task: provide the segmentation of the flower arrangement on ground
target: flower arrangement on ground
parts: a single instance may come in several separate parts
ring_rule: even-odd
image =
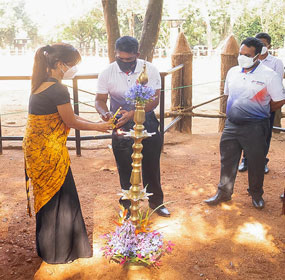
[[[160,264],[159,260],[162,255],[166,253],[170,253],[172,250],[174,245],[171,241],[165,242],[163,240],[163,235],[155,230],[151,231],[149,225],[149,218],[152,213],[149,216],[149,209],[147,212],[144,219],[140,211],[140,219],[137,227],[132,224],[131,221],[126,220],[127,209],[124,209],[119,217],[119,222],[116,222],[117,226],[115,231],[104,235],[105,245],[102,249],[103,255],[111,261],[114,261],[122,265],[130,263],[142,264],[148,266],[158,267]]]

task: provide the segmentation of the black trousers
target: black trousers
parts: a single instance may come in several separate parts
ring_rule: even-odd
[[[154,112],[148,112],[146,115],[146,120],[144,123],[145,129],[149,132],[156,132],[156,134],[151,137],[147,138],[142,141],[143,147],[142,152],[143,156],[142,163],[142,178],[144,187],[147,186],[147,192],[154,194],[149,197],[149,202],[157,206],[163,203],[163,193],[161,188],[160,175],[160,158],[162,143],[161,136],[158,130],[159,123],[155,116]],[[130,180],[132,168],[132,160],[131,156],[133,152],[132,147],[134,142],[132,138],[126,137],[119,135],[114,131],[112,135],[112,144],[113,152],[115,157],[120,179],[121,188],[125,190],[129,189],[131,185]],[[126,124],[121,128],[125,131],[128,131],[133,128],[135,123],[132,121]],[[120,200],[120,202],[125,208],[129,208],[130,204],[129,200]]]
[[[244,150],[247,156],[248,166],[248,180],[249,186],[248,191],[252,197],[257,198],[261,197],[263,193],[264,169],[267,143],[266,142],[269,132],[269,118],[258,122],[251,122],[243,124],[234,124],[227,119],[225,125],[220,142],[221,167],[220,180],[218,187],[221,191],[225,192],[227,196],[232,195],[236,176],[242,149]]]
[[[269,161],[269,159],[267,157],[269,151],[271,139],[272,137],[272,133],[274,122],[275,116],[275,112],[271,112],[269,122],[270,120],[270,127],[268,135],[266,141],[267,146],[266,147],[266,154],[265,152],[266,160],[266,165]],[[243,160],[247,161],[246,153],[244,151],[243,154]]]

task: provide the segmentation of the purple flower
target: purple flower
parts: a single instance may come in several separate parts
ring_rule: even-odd
[[[127,221],[122,224],[123,225],[116,228],[115,232],[108,234],[104,235],[105,240],[105,247],[102,247],[103,255],[121,264],[128,262],[141,262],[145,264],[151,265],[155,265],[160,257],[163,253],[171,250],[173,245],[171,242],[167,243],[165,247],[163,241],[163,236],[159,232],[155,231],[146,233],[142,232],[136,235],[136,227],[129,221]]]
[[[125,94],[126,99],[129,104],[142,103],[144,104],[155,99],[155,91],[153,88],[141,85],[142,84],[136,84],[130,88]]]

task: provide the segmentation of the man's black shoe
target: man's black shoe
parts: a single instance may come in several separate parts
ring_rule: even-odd
[[[284,200],[284,193],[280,195],[280,199],[283,200]]]
[[[226,194],[220,190],[218,190],[216,194],[212,197],[204,201],[206,204],[207,202],[207,204],[212,206],[217,205],[222,202],[225,202],[231,200],[231,196]]]
[[[247,170],[247,159],[243,158],[238,168],[239,173],[240,172],[243,172]]]
[[[264,172],[266,175],[269,171],[269,169],[267,165],[267,164],[265,164]]]
[[[265,203],[262,197],[260,198],[252,198],[252,202],[253,206],[257,209],[261,209],[264,208],[265,204]]]
[[[162,205],[154,212],[156,213],[160,216],[166,217],[170,217],[170,213],[168,209],[164,206]],[[151,203],[150,202],[149,207],[154,210],[155,209],[159,206],[155,206],[155,205]]]

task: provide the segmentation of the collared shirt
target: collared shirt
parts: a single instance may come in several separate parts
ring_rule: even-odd
[[[116,62],[111,63],[98,77],[97,90],[98,94],[110,94],[110,111],[115,113],[120,106],[125,110],[129,111],[134,109],[134,105],[129,105],[125,99],[125,94],[135,83],[139,75],[142,70],[145,61],[137,58],[137,63],[135,71],[127,74],[121,70]],[[157,69],[150,63],[146,61],[146,69],[148,77],[148,83],[145,85],[151,87],[155,90],[161,89],[161,80],[160,75]]]
[[[276,102],[285,99],[285,96],[283,92],[283,87],[280,78],[276,72],[260,63],[256,68],[249,72],[245,73],[241,67],[237,66],[230,69],[227,75],[224,90],[224,94],[230,96],[228,97],[226,114],[228,119],[233,122],[240,123],[250,121],[257,121],[270,117],[270,103],[271,99]]]
[[[261,60],[260,60],[262,64],[268,67],[276,72],[281,78],[281,80],[283,80],[284,70],[284,66],[282,60],[276,57],[269,54],[268,55],[265,59]]]

